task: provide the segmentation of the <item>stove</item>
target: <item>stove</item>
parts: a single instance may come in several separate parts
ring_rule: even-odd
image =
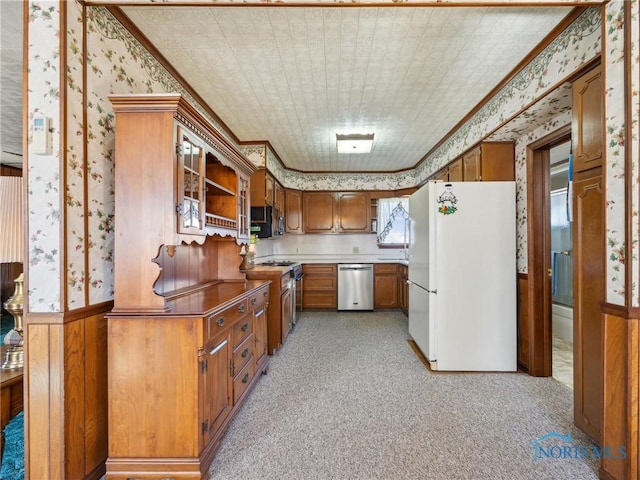
[[[291,272],[291,276],[297,281],[301,279],[303,275],[302,270],[302,264],[296,261],[282,260],[272,260],[268,261],[262,262],[258,265],[271,266],[292,266]]]

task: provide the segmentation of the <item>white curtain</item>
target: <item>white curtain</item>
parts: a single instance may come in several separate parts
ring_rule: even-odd
[[[401,244],[405,242],[404,235],[404,227],[405,221],[408,217],[409,203],[408,197],[396,197],[394,198],[382,198],[378,200],[378,227],[379,225],[378,243],[384,243]]]

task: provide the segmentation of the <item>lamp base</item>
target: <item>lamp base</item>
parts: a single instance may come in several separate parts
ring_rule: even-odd
[[[23,368],[24,362],[24,351],[22,346],[15,346],[10,348],[6,352],[4,361],[0,367],[4,370],[12,370],[19,369]]]
[[[13,296],[6,301],[4,305],[5,309],[14,317],[14,329],[8,333],[5,338],[5,343],[9,340],[10,347],[5,356],[5,360],[0,368],[5,369],[15,369],[22,368],[24,364],[24,351],[23,347],[24,343],[23,332],[23,305],[24,301],[23,294],[23,274],[22,272],[14,282],[15,286],[15,290]],[[11,339],[10,336],[12,333],[17,334],[18,339]]]

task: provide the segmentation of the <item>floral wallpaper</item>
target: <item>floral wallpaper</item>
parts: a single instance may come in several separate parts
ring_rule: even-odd
[[[527,134],[517,139],[515,145],[516,173],[516,206],[517,228],[517,265],[518,273],[528,273],[528,263],[527,220],[527,146],[533,142],[567,125],[570,125],[572,119],[571,110],[567,110],[556,117]]]
[[[29,155],[29,304],[31,311],[57,311],[67,306],[61,305],[61,268],[66,268],[68,307],[72,308],[113,299],[113,181],[113,139],[114,118],[107,96],[112,93],[180,92],[233,144],[232,139],[158,62],[102,7],[84,7],[77,1],[67,3],[67,104],[65,165],[67,178],[60,180],[60,126],[55,123],[60,118],[59,91],[59,10],[57,2],[30,2],[29,35],[45,40],[29,47],[29,73],[29,82],[29,113],[41,112],[53,119],[53,150],[50,156]],[[527,213],[523,209],[526,185],[522,167],[522,145],[566,121],[568,114],[560,104],[548,103],[543,114],[527,113],[510,123],[528,104],[545,105],[543,100],[577,68],[600,53],[601,9],[594,6],[588,10],[435,152],[414,170],[392,174],[308,174],[286,170],[272,151],[249,153],[259,159],[264,158],[269,168],[285,187],[303,189],[397,189],[417,184],[477,142],[491,135],[503,135],[517,141],[519,222],[519,271],[527,271],[521,257],[527,243],[521,236]],[[606,30],[607,125],[610,162],[607,169],[608,195],[607,233],[611,240],[608,250],[608,300],[620,304],[624,290],[624,258],[620,257],[625,203],[616,196],[624,177],[624,166],[616,161],[625,146],[620,144],[622,92],[622,27],[620,20],[623,2],[615,0],[606,5]],[[66,212],[66,246],[59,225],[63,195]],[[86,84],[82,83],[82,57],[86,60]],[[634,101],[637,106],[638,78],[634,84]],[[86,126],[83,130],[82,107],[86,108]],[[638,231],[636,227],[634,251],[637,258]],[[86,51],[82,50],[84,44],[82,22],[86,30]],[[637,226],[638,205],[634,205],[634,220]],[[65,265],[60,255],[61,248],[65,250]],[[632,8],[637,16],[638,5],[635,0]],[[540,128],[529,130],[540,122],[545,122]],[[633,62],[638,63],[637,44]],[[508,123],[511,130],[499,130]],[[634,172],[638,170],[636,150]],[[86,142],[86,159],[82,154]]]
[[[60,88],[60,12],[58,1],[29,2],[28,30],[30,38],[38,38],[39,42],[28,42],[28,77],[27,110],[30,121],[35,113],[43,115],[50,120],[50,153],[43,155],[33,154],[30,146],[32,142],[32,130],[28,132],[27,166],[28,186],[27,198],[28,218],[28,244],[29,258],[24,270],[28,269],[28,312],[60,312],[62,295],[61,288],[61,252],[64,247],[61,226],[61,205],[63,193],[61,189],[60,149],[61,115]]]
[[[631,55],[631,87],[632,117],[631,121],[632,135],[631,155],[632,161],[631,181],[633,202],[631,211],[632,219],[632,246],[631,250],[632,256],[629,267],[632,273],[632,307],[640,307],[640,267],[639,263],[640,257],[640,140],[639,136],[640,118],[640,4],[639,0],[633,0],[628,7],[631,12]]]
[[[266,156],[267,158],[266,152],[267,148],[265,143],[258,143],[254,144],[244,144],[239,146],[240,150],[252,163],[258,167],[266,167]]]
[[[535,108],[526,111],[499,129],[486,139],[490,141],[509,141],[515,139],[515,158],[517,237],[517,265],[518,273],[528,273],[527,208],[527,146],[533,142],[562,127],[571,123],[571,114],[572,92],[570,83],[565,83],[549,95],[536,104]]]
[[[71,309],[85,306],[88,291],[85,279],[86,275],[85,252],[87,251],[85,225],[87,203],[85,198],[86,166],[84,154],[85,135],[83,113],[83,79],[84,71],[83,62],[84,50],[82,16],[82,8],[77,2],[67,2],[67,34],[68,40],[66,54],[66,84],[67,112],[65,129],[66,147],[66,170],[64,203],[67,235],[65,246],[66,266],[67,276],[66,280],[67,308]]]
[[[624,119],[625,111],[623,82],[612,83],[609,79],[624,77],[624,1],[613,1],[606,5],[606,29],[604,41],[604,57],[605,79],[607,86],[605,95],[606,111],[606,127],[607,163],[605,171],[606,179],[606,205],[607,269],[607,301],[616,304],[625,304],[625,151],[624,134],[625,128]]]

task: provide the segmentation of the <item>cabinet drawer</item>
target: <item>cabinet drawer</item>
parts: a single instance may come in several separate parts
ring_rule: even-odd
[[[248,315],[236,323],[233,327],[232,338],[232,342],[234,350],[248,337],[253,333],[253,316]]]
[[[245,299],[220,312],[207,317],[207,328],[208,338],[216,334],[224,328],[230,325],[247,314],[248,310],[247,300]]]
[[[304,291],[312,290],[336,291],[337,287],[336,283],[337,277],[304,277]]]
[[[248,386],[251,382],[255,373],[255,366],[253,361],[248,361],[245,365],[240,371],[234,378],[233,384],[233,388],[234,404],[236,404]],[[252,356],[250,360],[252,360]]]
[[[336,275],[337,270],[335,264],[303,264],[303,271],[305,275]]]
[[[313,309],[313,308],[326,309],[337,309],[337,296],[335,292],[306,291],[308,290],[303,291],[303,307]]]
[[[233,364],[236,371],[242,368],[249,359],[253,357],[254,339],[254,335],[250,334],[233,352]]]
[[[397,264],[383,264],[379,263],[374,265],[375,274],[396,274],[397,272]]]
[[[269,292],[268,288],[265,288],[250,296],[249,301],[249,308],[254,311],[258,311],[263,308],[269,297]]]

